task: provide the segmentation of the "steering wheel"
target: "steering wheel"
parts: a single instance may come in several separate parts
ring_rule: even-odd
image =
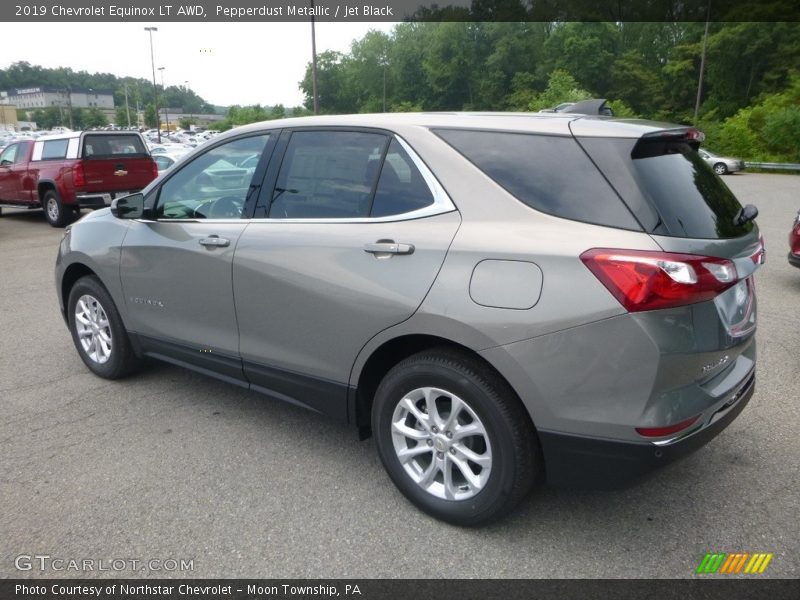
[[[242,214],[243,203],[240,198],[233,196],[224,196],[214,201],[211,205],[207,213],[207,218],[240,218]]]

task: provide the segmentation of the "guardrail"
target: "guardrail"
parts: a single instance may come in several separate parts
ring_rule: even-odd
[[[745,161],[745,166],[748,168],[755,168],[773,170],[785,170],[800,171],[800,164],[790,163],[771,163],[753,162]]]

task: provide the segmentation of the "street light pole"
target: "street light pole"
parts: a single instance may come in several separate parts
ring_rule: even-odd
[[[160,128],[158,122],[159,118],[158,107],[158,97],[155,73],[154,59],[152,35],[154,31],[158,31],[158,27],[145,27],[144,30],[148,32],[150,38],[151,60],[154,95],[154,106],[156,118],[157,139],[160,145],[161,141]]]
[[[168,113],[168,109],[166,99],[164,108],[165,112],[165,120],[167,131],[167,135],[169,136],[170,131]],[[163,90],[165,97],[166,95],[166,90],[164,82],[164,75],[165,67],[159,67],[158,69],[161,73],[162,90]]]

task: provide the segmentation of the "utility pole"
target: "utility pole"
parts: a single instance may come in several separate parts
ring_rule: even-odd
[[[127,124],[127,125],[130,130],[131,125],[130,116],[129,105],[128,94],[127,83],[124,83],[125,99],[126,108]]]
[[[155,72],[154,59],[152,35],[154,31],[158,31],[158,27],[145,27],[144,30],[148,31],[150,39],[151,60],[154,95],[154,106],[156,118],[157,139],[159,144],[161,143],[160,127],[158,121],[159,121],[158,104],[158,96]]]
[[[703,40],[700,69],[697,92],[695,108],[694,112],[693,125],[697,125],[700,104],[701,100],[702,88],[706,58],[707,42],[709,27],[711,0],[708,0],[707,11],[707,15]]]
[[[319,103],[317,89],[317,61],[315,35],[314,0],[311,0],[311,30],[312,52],[312,82],[313,104],[313,109],[316,116],[319,112]]]

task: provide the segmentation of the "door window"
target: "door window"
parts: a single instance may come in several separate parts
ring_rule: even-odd
[[[12,164],[16,162],[16,157],[18,148],[20,148],[20,144],[12,144],[2,151],[0,155],[0,166],[7,166]]]
[[[268,217],[275,219],[351,218],[368,217],[370,210],[371,198],[388,138],[377,133],[335,131],[302,131],[293,133],[286,149],[273,194]]]
[[[235,139],[214,148],[196,157],[184,165],[164,183],[160,190],[156,213],[158,219],[237,219],[241,218],[257,162],[252,160],[253,154],[262,155],[270,134],[265,134]]]
[[[370,217],[382,217],[403,214],[424,208],[433,204],[434,200],[433,194],[410,157],[397,140],[393,139],[389,147],[383,166],[370,213]]]

